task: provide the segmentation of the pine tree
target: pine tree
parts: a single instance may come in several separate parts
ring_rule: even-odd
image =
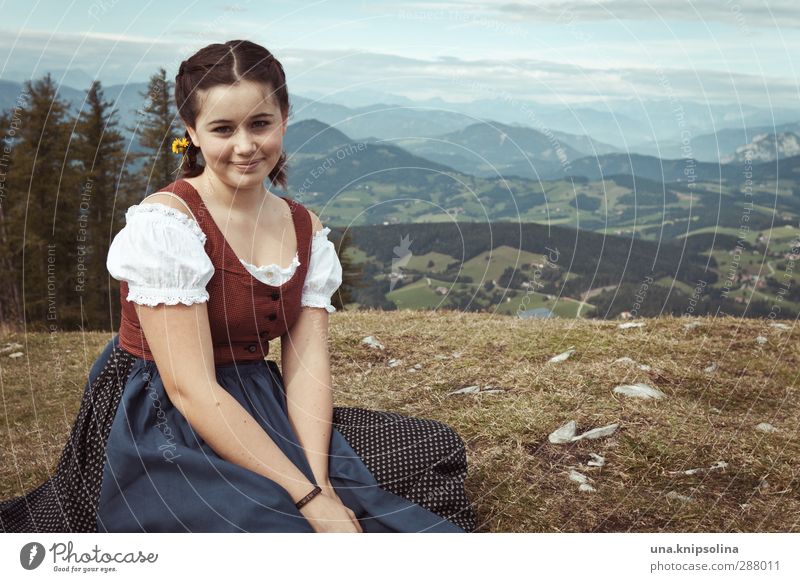
[[[5,330],[19,330],[22,317],[22,308],[20,282],[18,278],[14,275],[17,271],[13,260],[14,256],[8,231],[7,210],[12,200],[9,190],[9,176],[14,157],[12,129],[12,119],[14,115],[14,111],[0,114],[0,126],[4,131],[0,145],[0,269],[6,276],[0,278],[0,323]]]
[[[347,303],[351,303],[355,300],[353,295],[354,289],[361,288],[367,286],[363,280],[363,271],[358,267],[354,263],[349,255],[349,251],[353,248],[352,238],[349,232],[346,231],[342,236],[336,247],[339,258],[342,268],[342,284],[332,297],[332,305],[337,309],[343,309]]]
[[[137,127],[130,129],[138,134],[140,146],[144,147],[146,160],[144,171],[149,178],[146,189],[149,194],[177,179],[177,171],[180,161],[179,157],[172,154],[171,145],[174,137],[183,137],[178,135],[181,127],[172,98],[174,83],[167,79],[165,69],[161,68],[150,79],[146,93],[139,93],[146,101],[139,112],[140,116]]]
[[[128,206],[129,190],[134,184],[126,166],[125,138],[118,130],[117,112],[113,108],[113,104],[104,100],[102,87],[100,81],[94,81],[89,89],[75,127],[75,144],[73,148],[73,158],[77,163],[81,176],[81,185],[78,193],[79,201],[79,254],[80,276],[75,291],[85,317],[84,326],[90,329],[114,329],[113,323],[108,322],[109,313],[117,313],[119,301],[118,283],[112,280],[110,289],[106,261],[109,246],[113,236],[123,227],[123,213]]]
[[[21,286],[25,322],[29,329],[46,329],[52,331],[73,327],[81,321],[73,300],[77,257],[77,213],[79,201],[75,194],[80,178],[69,161],[70,121],[67,103],[58,98],[56,85],[49,73],[43,79],[25,82],[26,102],[20,109],[13,150],[13,159],[8,176],[8,197],[4,205],[9,259],[16,267]]]

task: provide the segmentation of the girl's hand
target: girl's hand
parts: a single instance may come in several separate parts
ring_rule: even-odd
[[[328,479],[324,481],[319,483],[319,485],[322,489],[322,494],[326,495],[334,499],[346,507],[337,494],[334,488]],[[353,511],[347,508],[347,510],[351,516],[353,522],[356,528],[359,533],[363,533],[363,529],[362,529],[358,520]]]
[[[322,494],[328,495],[330,497],[342,503],[335,491],[335,490],[329,480],[324,481],[318,481],[318,485],[322,488]]]
[[[326,481],[324,482],[320,482],[319,485],[322,490],[322,494],[326,495],[336,500],[343,505],[345,505],[338,496],[330,481]],[[357,518],[352,510],[348,509],[348,510],[352,516],[355,525],[358,529],[358,531],[364,533]]]
[[[326,488],[319,485],[324,491],[312,499],[299,510],[303,516],[307,519],[316,533],[330,533],[334,532],[355,533],[362,533],[362,529],[355,516],[354,512],[345,506],[334,492],[333,497],[326,493]],[[332,486],[329,491],[333,491]]]

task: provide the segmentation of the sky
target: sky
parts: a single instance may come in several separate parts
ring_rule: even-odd
[[[182,59],[206,44],[242,38],[265,45],[285,67],[289,91],[316,98],[337,95],[339,101],[350,92],[400,95],[413,100],[437,98],[454,103],[507,95],[550,104],[576,104],[611,99],[659,99],[668,94],[703,103],[734,103],[773,107],[799,106],[800,10],[791,8],[795,0],[574,0],[419,2],[327,0],[271,0],[228,3],[202,0],[181,2],[113,0],[0,0],[0,78],[18,81],[52,72],[79,71],[108,85],[145,81],[161,66],[173,77]]]

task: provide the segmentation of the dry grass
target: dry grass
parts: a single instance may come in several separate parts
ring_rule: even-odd
[[[468,490],[478,512],[481,532],[800,532],[799,397],[795,384],[798,367],[800,330],[782,331],[757,320],[698,318],[702,325],[688,331],[683,325],[690,320],[668,317],[646,321],[646,327],[620,330],[615,322],[580,320],[524,320],[473,313],[344,311],[331,316],[331,353],[336,405],[387,410],[444,421],[458,431],[467,443],[469,462]],[[109,338],[106,334],[6,335],[1,342],[22,342],[25,356],[15,360],[0,355],[3,422],[0,426],[0,498],[16,495],[40,483],[54,466],[76,414],[87,372]],[[571,419],[577,422],[579,432],[617,422],[620,430],[608,438],[562,445],[549,444],[548,434]],[[663,401],[643,400],[613,394],[616,384],[646,382],[667,394]],[[503,393],[448,395],[452,390],[474,384],[504,388]],[[572,467],[587,475],[596,492],[581,492],[568,475]],[[729,464],[723,469],[684,475],[672,473],[711,465],[719,460]],[[546,360],[574,345],[576,353],[564,363],[548,364]],[[586,467],[591,452],[606,457],[604,467]],[[649,371],[613,360],[625,356],[652,367]],[[360,343],[372,334],[386,347],[381,351]],[[760,422],[771,422],[780,431],[766,434],[754,429]],[[280,343],[275,341],[269,357],[279,361]],[[665,496],[671,491],[693,498],[688,502]],[[714,361],[720,368],[713,374],[702,371]],[[403,360],[399,367],[386,366],[390,358]],[[763,346],[754,340],[760,334],[769,339]]]

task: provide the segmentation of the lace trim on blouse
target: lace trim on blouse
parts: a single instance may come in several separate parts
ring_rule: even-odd
[[[135,303],[154,307],[160,304],[173,305],[180,303],[188,306],[197,303],[205,302],[209,300],[209,293],[205,290],[198,290],[194,291],[189,294],[187,289],[154,288],[134,287],[129,284],[129,292],[126,299]]]
[[[277,263],[261,266],[257,266],[242,259],[239,259],[242,264],[252,270],[262,273],[269,271],[277,271],[284,275],[292,275],[296,269],[301,263],[297,252],[296,252],[291,264],[285,268],[281,267]],[[314,239],[311,244],[319,238],[326,237],[330,230],[329,226],[324,228],[314,233]],[[267,273],[269,276],[271,273]]]
[[[164,204],[157,202],[136,205],[129,207],[126,213],[126,223],[129,217],[144,212],[156,212],[176,219],[191,230],[197,236],[201,243],[205,244],[207,237],[205,233],[194,219],[183,212]]]

